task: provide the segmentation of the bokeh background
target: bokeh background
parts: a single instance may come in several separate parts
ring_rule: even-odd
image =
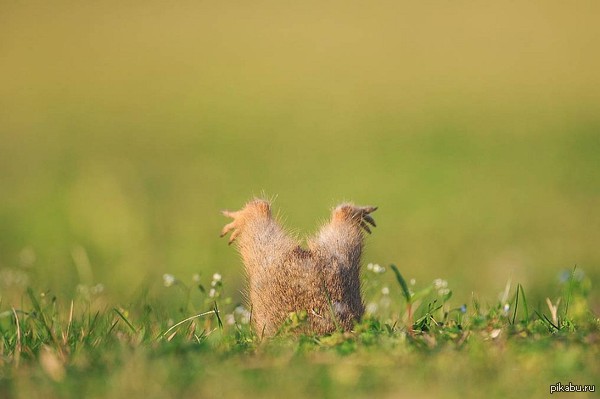
[[[230,294],[239,298],[244,279],[240,259],[218,234],[226,220],[218,211],[238,208],[254,195],[272,196],[286,226],[303,237],[315,232],[338,201],[378,205],[377,227],[368,242],[364,263],[397,264],[405,276],[427,284],[437,277],[447,279],[458,301],[468,302],[473,292],[494,302],[508,280],[524,284],[527,293],[539,300],[556,294],[559,274],[577,265],[597,286],[600,269],[600,2],[540,1],[515,3],[429,2],[229,2],[181,1],[28,2],[0,1],[0,289],[27,284],[71,296],[77,285],[102,283],[111,299],[126,300],[142,285],[160,292],[164,272],[188,281],[195,272],[209,280],[214,272],[220,272]]]

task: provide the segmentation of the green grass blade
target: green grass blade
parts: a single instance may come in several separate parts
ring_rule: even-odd
[[[55,334],[51,326],[46,317],[46,313],[44,312],[31,287],[27,287],[27,294],[31,301],[34,308],[34,313],[32,315],[41,325],[51,339],[56,343],[58,342]]]
[[[554,327],[557,331],[561,329],[553,323],[544,313],[543,315],[542,315],[545,320],[553,327]]]
[[[545,314],[542,314],[536,310],[534,310],[534,312],[542,322],[543,322],[550,327],[552,327],[558,331],[558,330],[560,330]]]
[[[402,290],[404,296],[407,303],[412,303],[411,299],[412,299],[409,291],[408,286],[405,280],[402,276],[396,265],[392,264],[390,266],[394,272],[397,280]]]
[[[223,329],[223,325],[222,321],[220,317],[218,306],[216,301],[214,301],[214,312],[217,318],[219,329],[221,330]]]
[[[568,283],[569,283],[566,301],[565,302],[565,309],[564,316],[565,320],[567,318],[568,310],[571,298],[573,285],[574,277],[577,266],[576,264],[570,274]]]
[[[529,322],[529,312],[527,303],[526,298],[523,287],[521,284],[518,284],[518,290],[520,290],[520,292],[522,300],[525,316],[524,320],[527,325]]]
[[[124,314],[116,308],[113,308],[113,309],[117,314],[128,326],[133,332],[137,332],[135,328],[130,321],[126,318]]]
[[[114,328],[115,328],[119,321],[119,319],[118,319],[114,321],[111,326],[108,330],[106,334],[106,336],[109,336],[112,332]]]
[[[515,303],[512,320],[511,323],[512,324],[514,325],[519,303],[519,283],[517,286],[516,292]]]
[[[163,337],[166,335],[171,331],[179,326],[184,323],[194,319],[195,318],[202,317],[209,314],[214,313],[215,313],[215,309],[209,311],[198,314],[187,318],[175,324],[168,329],[159,336]]]
[[[32,303],[34,310],[39,313],[42,313],[41,307],[39,303],[39,302],[35,296],[31,287],[28,287],[27,290],[27,294],[29,298]]]
[[[87,334],[90,335],[96,326],[96,324],[100,314],[100,311],[96,311],[96,312],[93,318],[91,318],[88,314],[88,329]]]

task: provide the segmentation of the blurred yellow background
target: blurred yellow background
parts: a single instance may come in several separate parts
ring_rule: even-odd
[[[0,270],[24,274],[39,288],[72,293],[77,283],[103,283],[114,298],[124,298],[143,283],[160,288],[163,272],[188,281],[195,272],[207,279],[215,272],[222,273],[228,292],[238,297],[244,281],[240,259],[217,235],[226,220],[218,211],[237,208],[254,195],[278,196],[275,203],[287,227],[303,236],[313,233],[339,200],[380,206],[375,216],[378,226],[369,239],[364,261],[385,265],[395,262],[406,277],[427,283],[439,276],[448,280],[458,300],[468,301],[473,291],[493,301],[509,279],[541,297],[556,295],[558,273],[577,265],[597,284],[600,269],[600,3],[544,1],[513,3],[431,2],[160,2],[21,2],[4,0],[0,4]],[[82,252],[92,268],[91,277],[77,268]],[[6,278],[0,289],[9,290]]]

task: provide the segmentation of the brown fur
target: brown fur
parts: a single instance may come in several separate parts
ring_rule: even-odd
[[[223,211],[224,215],[234,219],[222,229],[222,236],[233,230],[229,243],[235,242],[242,257],[249,282],[249,297],[251,304],[253,325],[258,334],[274,335],[291,312],[307,311],[307,324],[303,331],[321,334],[335,331],[337,327],[348,330],[363,316],[364,308],[361,296],[359,275],[361,254],[363,246],[363,230],[371,233],[367,223],[376,226],[370,215],[376,207],[359,207],[349,203],[341,204],[333,210],[330,221],[321,228],[317,235],[308,240],[308,250],[301,247],[272,217],[270,202],[260,199],[256,199],[249,202],[238,212]]]

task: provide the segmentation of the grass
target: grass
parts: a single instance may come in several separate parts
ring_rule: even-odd
[[[64,301],[49,292],[43,294],[28,288],[18,308],[3,309],[0,315],[0,393],[4,398],[102,397],[199,398],[222,397],[279,397],[283,391],[290,397],[445,397],[480,397],[483,392],[489,397],[523,396],[546,397],[552,384],[598,384],[600,345],[600,320],[587,306],[590,280],[576,268],[555,288],[559,298],[536,306],[528,305],[523,285],[507,286],[500,300],[484,304],[475,295],[469,304],[453,304],[447,282],[439,280],[419,289],[404,280],[398,269],[391,265],[401,289],[393,296],[388,287],[382,287],[385,268],[378,266],[377,272],[368,271],[364,276],[366,289],[377,305],[352,332],[338,332],[325,336],[298,335],[293,332],[303,321],[294,313],[276,337],[269,339],[256,336],[238,309],[226,315],[221,309],[234,309],[219,275],[210,284],[217,289],[210,296],[199,282],[189,286],[178,280],[164,279],[174,297],[179,293],[184,301],[171,310],[146,293],[125,306],[104,302],[102,293],[80,296],[74,301]]]
[[[558,2],[412,4],[379,0],[364,4],[338,1],[286,4],[269,0],[249,3],[163,2],[0,1],[0,397],[336,397],[466,397],[547,396],[550,383],[597,383],[599,291],[600,273],[600,79],[599,24],[600,2],[565,4]],[[217,236],[225,222],[221,209],[235,209],[262,191],[272,197],[285,226],[302,237],[316,230],[334,205],[345,200],[378,206],[376,228],[365,247],[364,293],[368,314],[353,334],[322,337],[297,336],[291,330],[303,322],[302,312],[291,316],[278,338],[263,341],[248,329],[249,312],[243,306],[244,277],[238,255]]]

